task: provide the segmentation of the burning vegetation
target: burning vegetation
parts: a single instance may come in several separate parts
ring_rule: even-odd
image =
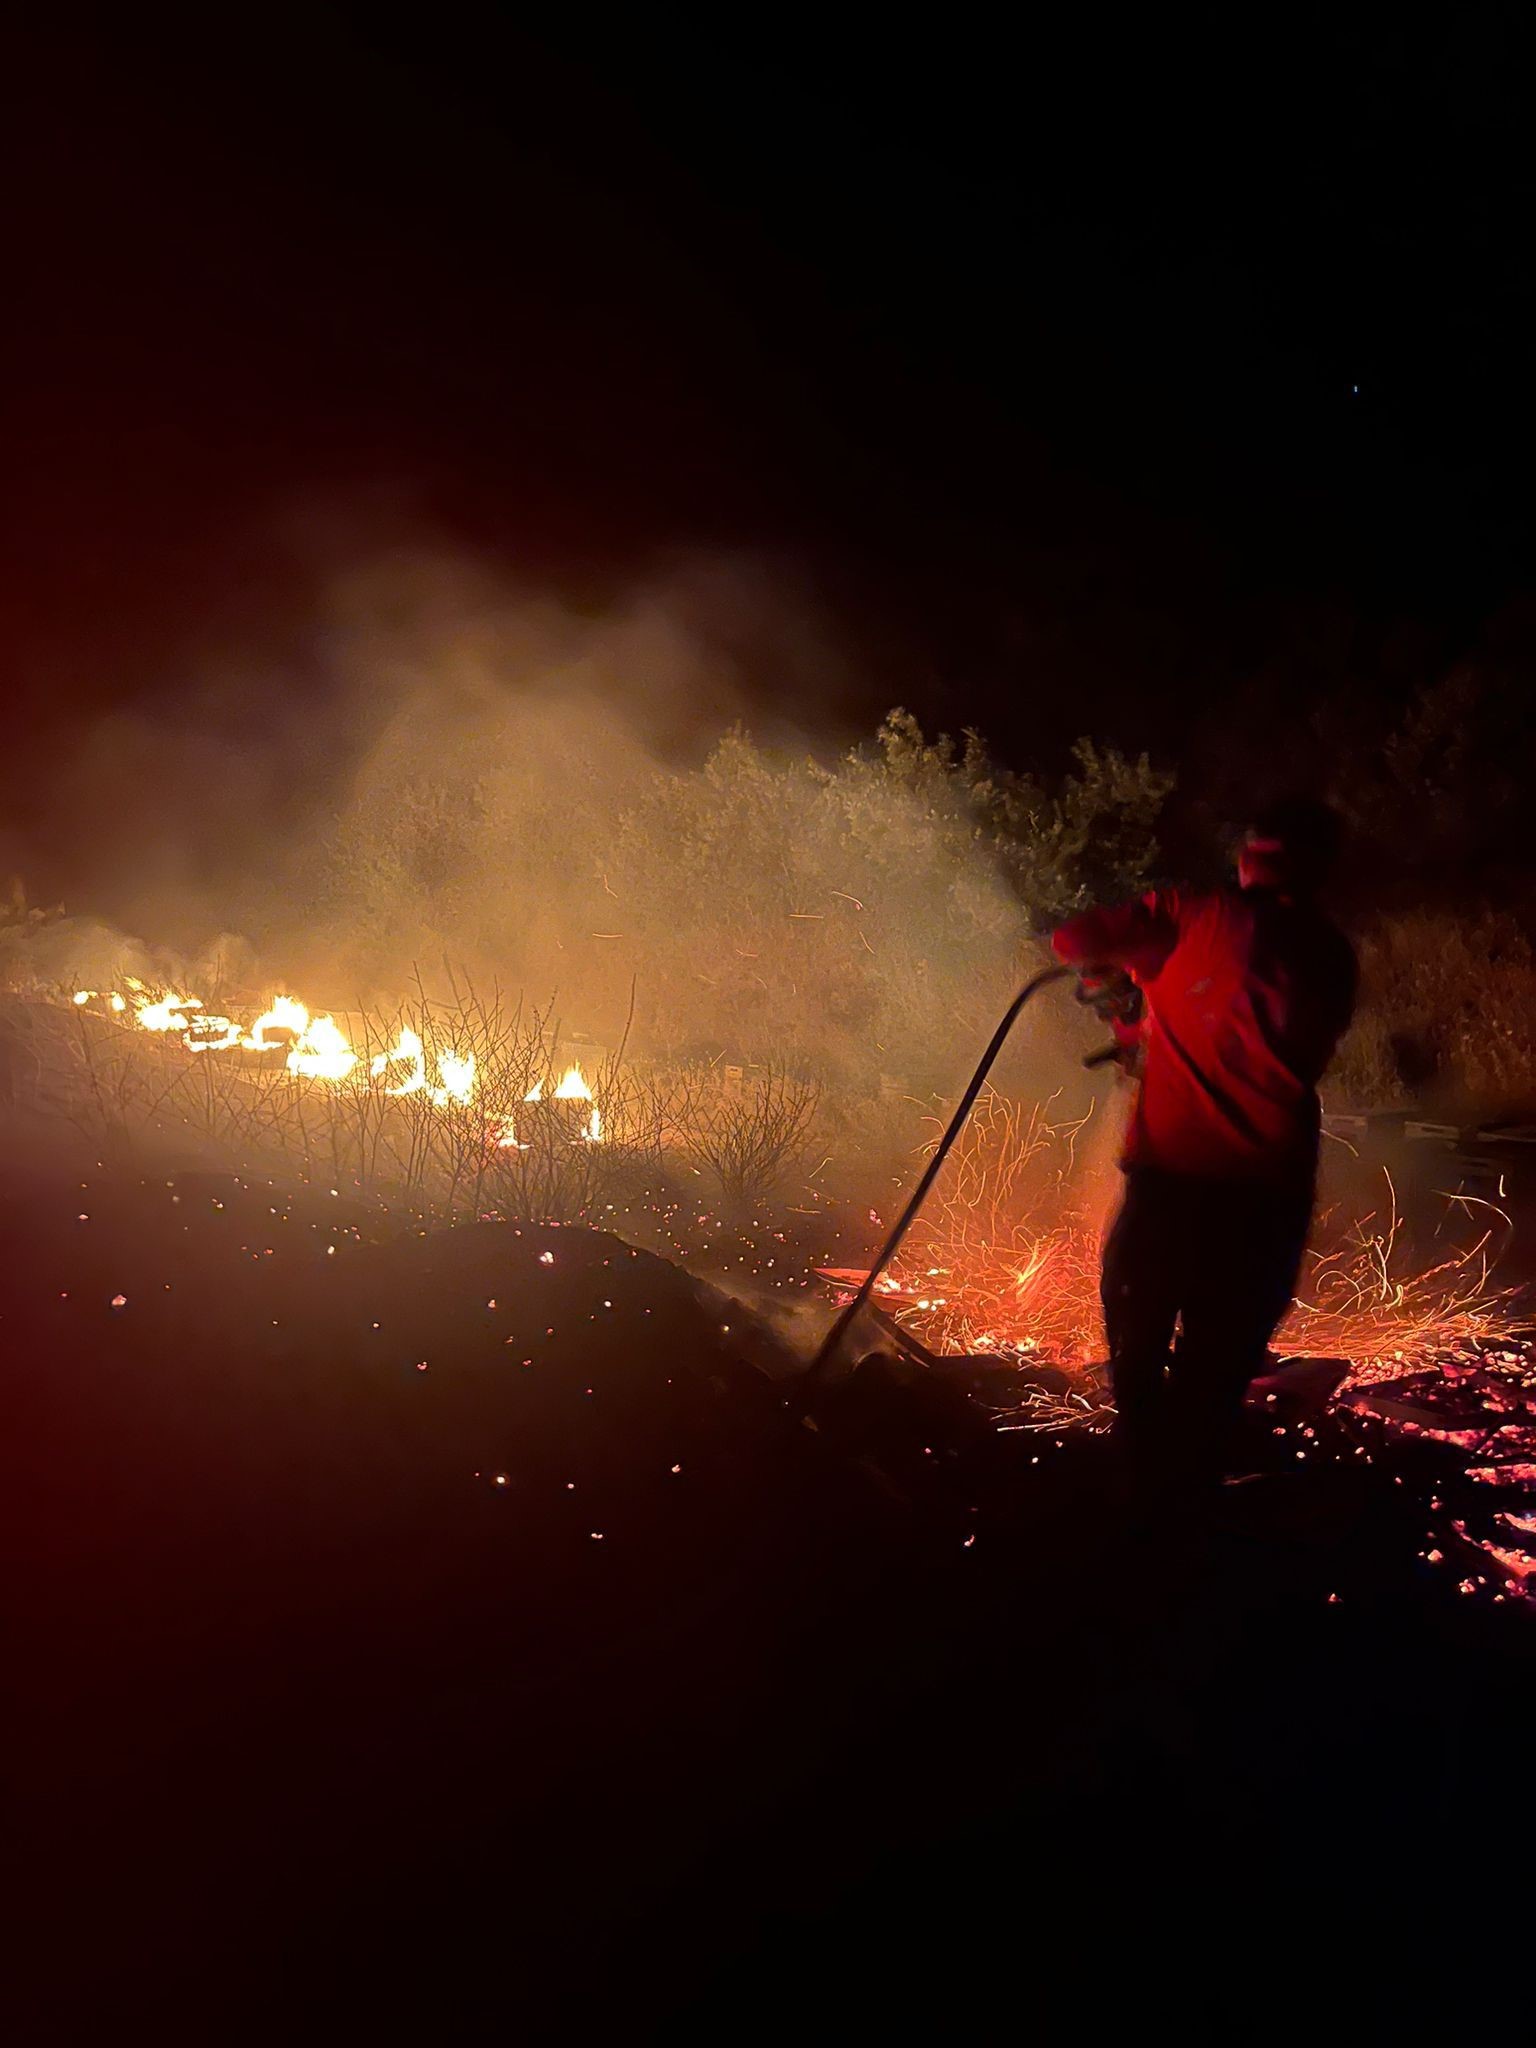
[[[493,1212],[550,1222],[585,1220],[681,1174],[707,1179],[713,1199],[738,1216],[765,1200],[808,1144],[821,1095],[815,1085],[774,1064],[667,1063],[630,1058],[625,1037],[611,1050],[568,1038],[551,1017],[450,976],[448,998],[417,997],[393,1010],[315,1011],[291,994],[213,1009],[195,996],[126,977],[121,989],[34,990],[8,1007],[6,1037],[12,1101],[69,1120],[97,1147],[120,1157],[191,1154],[207,1165],[237,1163],[298,1180],[344,1183],[350,1195],[449,1222]]]
[[[977,738],[931,741],[905,712],[892,713],[875,742],[830,764],[727,733],[697,769],[666,763],[615,730],[547,702],[514,710],[476,679],[451,716],[438,693],[405,694],[357,767],[323,846],[279,857],[262,898],[234,904],[260,940],[200,964],[20,909],[0,934],[5,1064],[12,1103],[72,1121],[105,1158],[175,1153],[331,1189],[422,1225],[482,1218],[619,1228],[704,1271],[803,1293],[828,1266],[854,1272],[880,1230],[869,1196],[902,1185],[1031,953],[1027,934],[1086,902],[1139,887],[1158,861],[1154,827],[1170,782],[1150,765],[1084,744],[1055,783],[1001,769]],[[1097,1249],[1114,1190],[1114,1084],[1077,1074],[1087,1030],[1055,1017],[1006,1057],[880,1298],[932,1352],[1064,1373],[1075,1392],[1051,1408],[1051,1427],[1102,1415]],[[1414,1242],[1387,1183],[1339,1201],[1325,1219],[1282,1345],[1349,1361],[1349,1399],[1414,1385],[1409,1432],[1448,1391],[1504,1415],[1479,1457],[1506,1476],[1529,1405],[1516,1306],[1494,1271],[1504,1227],[1496,1211],[1464,1204],[1465,1240],[1453,1253]],[[401,1000],[406,961],[466,960],[415,987]],[[274,906],[290,887],[312,911],[299,931]],[[339,982],[365,992],[346,1004],[310,998]],[[505,985],[559,995],[507,998]]]
[[[223,1150],[344,1180],[353,1192],[411,1199],[449,1218],[493,1211],[540,1221],[579,1220],[622,1195],[710,1169],[717,1201],[739,1216],[770,1205],[776,1182],[805,1155],[819,1123],[819,1093],[782,1071],[627,1062],[624,1048],[600,1055],[590,1080],[579,1059],[562,1060],[550,1018],[455,985],[452,998],[388,1014],[316,1012],[288,993],[244,1014],[127,977],[121,990],[74,989],[67,1001],[26,1006],[39,1094],[104,1141],[189,1133]],[[986,1091],[896,1269],[880,1280],[881,1296],[936,1352],[1034,1360],[1088,1374],[1102,1353],[1097,1244],[1113,1195],[1109,1112],[1063,1116]],[[1381,1210],[1345,1218],[1325,1213],[1304,1286],[1280,1336],[1287,1349],[1348,1359],[1357,1385],[1465,1358],[1505,1336],[1513,1318],[1511,1295],[1493,1280],[1502,1218],[1494,1211],[1461,1248],[1423,1263],[1408,1250],[1390,1178]]]

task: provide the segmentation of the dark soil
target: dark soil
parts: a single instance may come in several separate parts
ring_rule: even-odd
[[[759,2039],[893,2028],[942,2036],[1214,2028],[1233,2041],[1328,2018],[1356,1998],[1374,2033],[1402,2000],[1421,2018],[1441,1991],[1487,2011],[1513,1974],[1531,1798],[1526,1753],[1536,1636],[1523,1608],[1464,1597],[1420,1556],[1432,1466],[1395,1465],[1325,1431],[1204,1516],[1147,1521],[1122,1504],[1103,1442],[977,1438],[899,1407],[804,1429],[783,1401],[784,1356],[750,1319],[661,1259],[598,1232],[491,1224],[392,1238],[323,1189],[295,1196],[217,1176],[157,1180],[12,1168],[0,1186],[12,1862],[24,1877],[25,2040],[77,2039],[93,2028],[166,2040]]]

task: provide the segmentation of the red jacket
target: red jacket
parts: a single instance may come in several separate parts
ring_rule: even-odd
[[[1144,1072],[1125,1152],[1125,1164],[1211,1179],[1300,1184],[1315,1173],[1320,1113],[1316,1087],[1352,1014],[1356,984],[1355,958],[1346,939],[1318,909],[1263,889],[1233,890],[1203,897],[1159,890],[1121,907],[1087,912],[1064,925],[1053,937],[1058,957],[1073,964],[1103,963],[1127,969],[1146,995]]]

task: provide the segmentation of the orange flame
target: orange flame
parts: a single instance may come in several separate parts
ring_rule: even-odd
[[[383,1091],[388,1097],[405,1097],[423,1090],[427,1084],[425,1053],[421,1035],[408,1027],[402,1027],[397,1044],[393,1050],[375,1056],[370,1063],[370,1077],[380,1079],[393,1065],[404,1064],[409,1068],[403,1079]]]
[[[358,1063],[358,1056],[352,1049],[340,1027],[327,1015],[311,1021],[295,1042],[288,1055],[287,1066],[290,1072],[307,1078],[331,1081],[343,1081]]]
[[[167,987],[156,992],[134,977],[124,977],[125,993],[113,990],[105,998],[112,1013],[120,1016],[131,1008],[133,1026],[165,1037],[179,1033],[184,1050],[198,1055],[241,1050],[257,1054],[284,1053],[287,1072],[308,1081],[336,1086],[357,1078],[362,1061],[343,1028],[331,1014],[313,1015],[305,1004],[289,993],[278,994],[246,1027],[227,1016],[208,1012],[200,999]],[[475,1053],[448,1046],[429,1054],[419,1031],[403,1025],[392,1048],[368,1057],[365,1079],[391,1099],[420,1095],[442,1111],[473,1104],[481,1089]],[[571,1064],[553,1091],[553,1099],[591,1104],[578,1141],[601,1142],[604,1136],[601,1111],[578,1063]],[[489,1139],[498,1146],[515,1147],[518,1142],[511,1118],[491,1117],[486,1126]],[[101,998],[97,989],[72,990],[70,1001],[81,1009]],[[532,1104],[543,1100],[546,1084],[536,1080],[524,1099]]]

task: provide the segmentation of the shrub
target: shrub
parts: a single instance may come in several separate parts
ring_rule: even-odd
[[[1427,910],[1383,917],[1360,940],[1361,998],[1358,1017],[1341,1048],[1332,1083],[1340,1095],[1363,1108],[1426,1103],[1481,1113],[1536,1102],[1536,953],[1515,919],[1486,910],[1463,918],[1445,911]]]

